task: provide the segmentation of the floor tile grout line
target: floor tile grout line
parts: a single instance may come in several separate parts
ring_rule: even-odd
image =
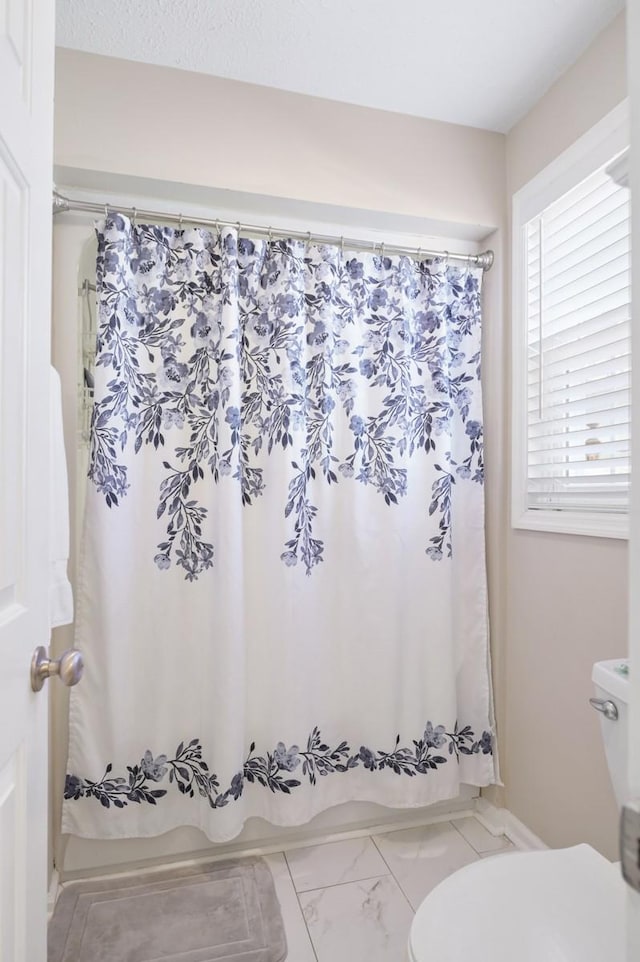
[[[454,821],[452,819],[450,823],[455,830],[471,849],[481,858],[482,853],[467,839],[461,830],[456,826]]]
[[[497,854],[509,846],[504,846],[500,849],[490,849],[483,851],[478,850],[456,825],[455,821],[451,820],[450,824],[454,827],[464,840],[476,853],[480,857],[491,854]],[[469,816],[472,818],[493,838],[508,838],[503,834],[496,836],[492,835],[474,816]]]
[[[300,894],[325,888],[329,888],[353,882],[365,881],[374,878],[382,877],[387,874],[393,874],[390,869],[385,859],[381,855],[381,860],[387,869],[387,873],[374,872],[373,874],[365,875],[341,881],[330,883],[324,885],[320,884],[313,885],[309,888],[298,890],[295,878],[293,881],[294,886]],[[372,844],[376,854],[380,854],[378,849],[371,836],[364,836],[357,841],[367,842]],[[286,850],[283,851],[290,873],[293,879],[293,873],[287,857]],[[353,864],[357,864],[358,858],[356,858]],[[336,843],[327,843],[328,846]],[[318,848],[325,847],[321,844]]]
[[[356,885],[364,882],[391,877],[395,881],[397,881],[390,871],[380,874],[378,874],[359,879],[354,879],[322,886],[318,886],[314,888],[305,890],[298,893],[301,895],[307,895],[313,892],[321,892],[330,889],[337,888],[348,885]]]
[[[319,962],[319,956],[305,913],[301,900],[303,896],[312,895],[317,897],[327,890],[386,878],[394,882],[413,915],[416,911],[407,892],[378,844],[374,835],[364,836],[370,841],[387,871],[383,874],[379,873],[371,876],[351,879],[326,885],[317,885],[312,888],[307,888],[298,890],[288,858],[286,850],[282,850],[287,872],[293,888],[298,906],[304,922],[312,952],[316,962]],[[453,817],[439,824],[455,829],[455,833],[474,856],[476,861],[488,854],[497,854],[492,850],[485,852],[479,851],[455,823]],[[393,832],[385,833],[380,831],[379,836],[395,834]]]
[[[304,911],[303,907],[300,901],[300,894],[297,890],[286,854],[286,851],[283,850],[282,854],[284,859],[285,864],[291,883],[299,909],[308,937],[312,952],[317,962],[319,962],[319,958]]]
[[[373,845],[380,857],[387,870],[387,874],[370,876],[364,879],[358,879],[326,886],[320,886],[316,888],[298,892],[294,882],[294,889],[301,907],[302,913],[306,923],[306,918],[300,902],[300,895],[312,892],[320,892],[330,888],[334,888],[349,884],[380,878],[391,878],[396,884],[401,894],[410,908],[411,912],[415,914],[415,910],[412,905],[407,895],[375,841],[374,836],[365,836]],[[285,851],[283,852],[288,869],[293,881],[293,878]],[[307,929],[315,952],[315,947],[311,935],[307,925]]]
[[[389,870],[390,875],[396,883],[400,891],[407,902],[412,912],[415,914],[416,910],[413,906],[401,883],[394,873],[377,843],[374,836],[370,836],[371,840],[383,861]]]
[[[356,885],[360,882],[388,879],[391,883],[395,884],[397,890],[405,900],[409,907],[412,919],[415,914],[413,907],[390,869],[388,874],[384,874],[371,877],[367,879],[355,880],[348,882],[339,883],[335,885],[327,886],[305,892],[299,894],[323,893],[328,889],[340,887],[348,885]],[[316,958],[320,961],[320,957],[316,954]],[[396,891],[392,887],[392,892]],[[404,951],[402,957],[405,958]],[[315,944],[313,947],[315,953]],[[358,955],[358,959],[362,958]]]

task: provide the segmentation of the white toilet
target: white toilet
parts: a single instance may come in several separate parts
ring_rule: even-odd
[[[430,893],[416,912],[409,938],[409,962],[550,962],[625,962],[626,929],[625,922],[626,887],[618,866],[611,863],[588,845],[582,844],[568,849],[535,851],[495,856],[472,864],[451,875]],[[596,663],[592,676],[596,694],[590,703],[601,712],[603,738],[613,787],[620,806],[626,797],[626,766],[628,681],[625,661],[618,660]]]

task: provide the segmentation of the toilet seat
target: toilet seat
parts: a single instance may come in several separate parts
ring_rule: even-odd
[[[536,851],[495,856],[469,865],[450,876],[433,890],[418,909],[412,925],[409,940],[409,960],[416,962],[520,962],[625,962],[626,928],[625,917],[626,889],[619,870],[587,844],[567,849]]]

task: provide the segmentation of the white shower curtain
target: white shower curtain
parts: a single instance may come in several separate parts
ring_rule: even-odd
[[[86,677],[72,695],[63,831],[98,838],[157,835],[180,825],[198,826],[215,842],[233,838],[252,815],[278,825],[299,825],[330,806],[357,799],[394,807],[421,806],[457,795],[460,782],[483,786],[494,781],[483,518],[482,416],[480,382],[480,270],[359,253],[296,241],[263,241],[199,230],[134,225],[119,214],[98,225],[99,328],[91,457],[78,602],[77,643],[86,655]]]

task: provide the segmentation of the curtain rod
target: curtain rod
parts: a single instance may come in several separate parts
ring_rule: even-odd
[[[138,218],[176,223],[182,226],[184,223],[218,229],[222,226],[236,228],[270,237],[291,238],[330,244],[334,244],[371,252],[403,254],[412,256],[437,257],[460,261],[479,267],[484,271],[490,270],[494,261],[494,252],[489,250],[476,254],[464,254],[447,251],[408,247],[330,235],[322,235],[310,232],[291,231],[219,219],[197,218],[146,209],[78,200],[67,197],[53,190],[53,215],[73,211],[79,211],[106,214],[109,210],[113,212],[117,211],[128,212],[134,221]]]

